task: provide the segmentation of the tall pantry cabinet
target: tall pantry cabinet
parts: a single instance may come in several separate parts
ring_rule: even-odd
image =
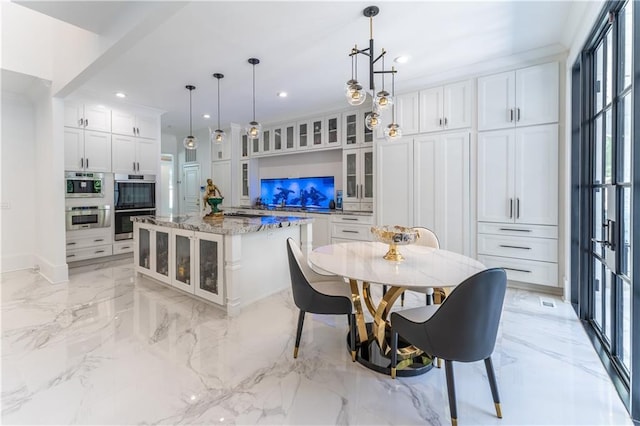
[[[478,259],[488,267],[504,267],[509,279],[538,285],[557,286],[558,206],[558,137],[559,73],[558,63],[554,62],[478,78],[477,208],[477,245]]]

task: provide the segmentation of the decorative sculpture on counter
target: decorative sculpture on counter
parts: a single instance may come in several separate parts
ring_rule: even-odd
[[[222,216],[223,214],[222,210],[218,209],[218,205],[221,204],[224,198],[221,193],[218,187],[213,183],[211,178],[207,179],[207,184],[203,198],[205,204],[209,204],[211,208],[211,212],[204,217]]]

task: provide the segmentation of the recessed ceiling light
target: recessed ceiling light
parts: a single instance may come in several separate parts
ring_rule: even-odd
[[[210,118],[210,115],[208,114],[203,114],[203,118],[208,119]]]
[[[281,91],[282,92],[278,92],[277,95],[279,97],[284,98],[288,96],[287,92]]]
[[[406,56],[402,55],[404,56],[399,56],[394,59],[394,62],[402,64],[408,62],[409,58],[410,57]]]
[[[121,92],[117,92],[116,91],[115,96],[121,98],[126,98],[127,95],[125,93]]]

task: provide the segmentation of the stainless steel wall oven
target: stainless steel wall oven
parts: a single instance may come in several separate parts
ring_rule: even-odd
[[[149,215],[155,215],[156,211],[155,198],[156,184],[154,175],[128,175],[116,174],[114,177],[115,182],[114,189],[114,203],[115,207],[114,222],[114,240],[119,241],[133,238],[133,224],[130,219],[132,216]]]
[[[103,187],[104,189],[104,173],[71,172],[65,172],[66,198],[83,198],[104,197]]]

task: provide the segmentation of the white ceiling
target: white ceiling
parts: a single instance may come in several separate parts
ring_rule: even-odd
[[[188,128],[188,91],[183,87],[188,83],[198,87],[193,93],[193,128],[216,127],[216,82],[211,74],[218,71],[226,76],[221,82],[221,125],[227,128],[229,121],[243,124],[251,119],[251,86],[252,70],[246,59],[256,57],[262,61],[256,68],[256,119],[262,122],[293,118],[347,106],[343,96],[344,83],[350,78],[351,66],[347,55],[354,44],[365,48],[369,38],[369,23],[361,11],[370,4],[379,5],[380,13],[373,21],[376,51],[384,47],[388,52],[386,66],[398,55],[410,55],[409,63],[397,65],[396,91],[402,92],[422,87],[444,72],[455,69],[459,73],[474,64],[534,49],[561,44],[566,48],[570,41],[570,15],[581,11],[579,3],[562,1],[380,2],[209,2],[188,3],[167,20],[90,78],[82,89],[109,100],[116,91],[125,91],[130,102],[167,111],[162,120],[163,130],[180,135]],[[138,9],[153,2],[75,2],[24,2],[20,4],[99,34],[104,33],[127,13],[128,7],[135,4]],[[365,57],[359,57],[359,81],[368,81]],[[284,100],[275,96],[278,91],[287,91],[290,96]],[[202,113],[211,113],[211,120],[202,119]]]

